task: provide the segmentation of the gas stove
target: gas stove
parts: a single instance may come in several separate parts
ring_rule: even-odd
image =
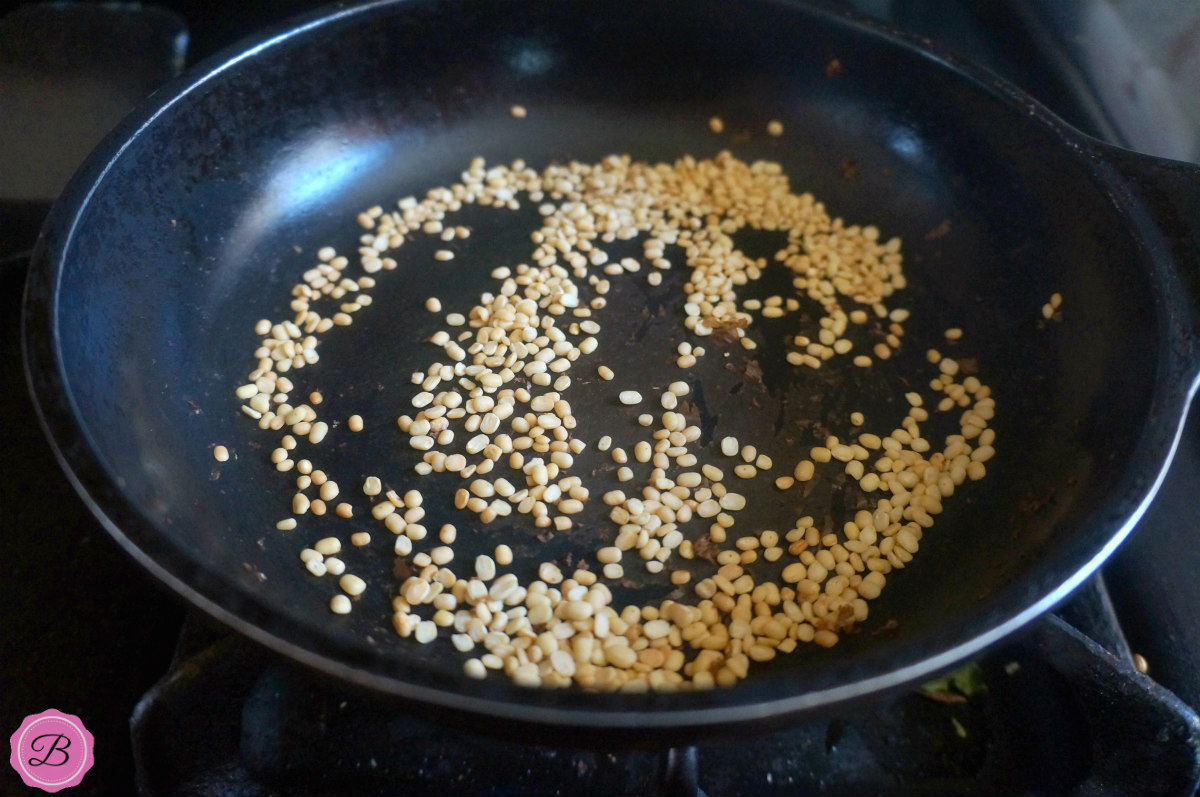
[[[0,440],[9,457],[0,489],[0,556],[10,576],[0,583],[0,631],[9,651],[0,661],[0,721],[11,734],[26,716],[51,707],[80,716],[96,739],[96,764],[73,793],[162,795],[609,794],[1193,794],[1200,777],[1200,556],[1190,539],[1200,527],[1193,491],[1200,482],[1200,412],[1193,411],[1173,466],[1154,505],[1112,561],[1058,610],[941,683],[837,715],[749,738],[710,739],[688,748],[603,749],[526,744],[479,729],[434,725],[303,671],[182,606],[119,551],[76,497],[43,440],[27,398],[20,360],[20,297],[30,249],[49,203],[87,150],[124,111],[185,65],[317,3],[295,0],[234,4],[180,0],[155,6],[70,4],[27,6],[0,21],[0,250],[4,334],[0,339]],[[830,0],[825,4],[875,17],[980,62],[1028,91],[1073,125],[1102,139],[1163,156],[1200,162],[1200,12],[1192,4],[1157,1],[1153,11],[1117,0],[988,0]],[[2,769],[0,794],[28,794],[12,769]]]

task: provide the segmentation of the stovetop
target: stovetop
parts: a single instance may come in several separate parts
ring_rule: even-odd
[[[1079,595],[1023,637],[983,656],[954,683],[765,737],[670,751],[611,751],[534,747],[410,721],[312,678],[191,613],[122,554],[91,517],[59,471],[35,421],[21,369],[19,307],[28,251],[51,198],[88,146],[132,103],[180,67],[186,42],[189,63],[262,27],[319,4],[292,0],[237,4],[176,0],[163,7],[49,5],[0,19],[0,120],[0,151],[10,153],[10,167],[0,167],[0,444],[9,455],[0,484],[0,556],[9,577],[0,581],[0,721],[10,734],[25,716],[51,707],[81,716],[96,739],[96,764],[74,794],[132,794],[136,783],[147,794],[633,793],[788,794],[1189,793],[1198,775],[1196,728],[1186,705],[1200,706],[1200,547],[1189,544],[1200,523],[1193,492],[1200,481],[1200,411],[1193,411],[1175,462],[1157,500],[1130,540]],[[1084,132],[1163,155],[1200,161],[1200,125],[1187,80],[1200,81],[1200,14],[1185,3],[1154,2],[1175,27],[1150,24],[1131,4],[1108,0],[1043,3],[1021,0],[858,0],[842,3],[965,54],[1017,83]],[[21,119],[71,132],[30,138],[17,129]],[[0,794],[28,794],[11,770],[0,767]],[[1136,675],[1132,653],[1147,663],[1153,681]],[[19,103],[24,115],[4,114]]]
[[[454,793],[500,797],[535,794],[725,795],[866,794],[887,795],[1190,794],[1200,778],[1200,719],[1173,694],[1139,674],[1124,656],[1094,641],[1119,649],[1122,643],[1100,579],[1083,588],[1065,609],[1037,624],[1033,631],[920,690],[824,718],[746,737],[716,733],[688,748],[620,748],[565,730],[551,743],[517,739],[498,728],[436,724],[365,695],[338,688],[194,617],[185,626],[172,674],[153,688],[134,711],[133,734],[140,788],[151,795],[303,795],[319,797]]]

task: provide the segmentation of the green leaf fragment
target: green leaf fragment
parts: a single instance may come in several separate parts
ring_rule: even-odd
[[[928,681],[920,687],[920,692],[930,697],[946,695],[953,692],[969,699],[976,694],[987,691],[987,687],[980,667],[975,663],[970,663],[942,677]]]

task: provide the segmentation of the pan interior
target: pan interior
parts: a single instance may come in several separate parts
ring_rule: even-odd
[[[1154,283],[1120,208],[1053,128],[938,62],[862,27],[781,3],[756,3],[732,15],[718,2],[629,4],[612,14],[585,2],[451,2],[378,3],[283,37],[206,76],[156,114],[110,164],[53,257],[58,279],[52,324],[64,388],[95,464],[74,463],[129,540],[204,595],[277,638],[402,693],[410,684],[516,704],[597,710],[765,704],[881,676],[984,633],[1049,594],[1101,549],[1148,485],[1130,481],[1127,464],[1151,424],[1159,351]],[[358,246],[357,212],[453,182],[473,157],[545,165],[621,153],[646,162],[715,154],[782,163],[795,191],[812,191],[835,215],[903,238],[909,287],[891,302],[913,311],[901,355],[867,374],[837,361],[818,372],[763,365],[763,379],[746,378],[756,357],[733,348],[730,369],[684,375],[673,366],[683,274],[678,265],[658,289],[629,279],[600,319],[615,331],[611,351],[629,368],[616,383],[581,377],[573,388],[585,440],[622,433],[605,414],[618,388],[637,387],[651,397],[677,377],[704,382],[712,433],[764,440],[781,475],[819,438],[816,420],[835,433],[849,434],[848,413],[861,409],[885,433],[903,417],[905,392],[937,375],[923,355],[932,346],[971,362],[997,399],[997,453],[986,481],[965,486],[924,540],[913,566],[891,577],[868,622],[829,651],[804,646],[728,692],[618,699],[516,690],[502,678],[467,683],[449,645],[421,646],[397,638],[390,628],[391,539],[372,519],[305,518],[295,533],[273,529],[288,512],[293,474],[277,474],[266,457],[279,435],[259,432],[239,411],[233,390],[254,366],[255,320],[287,316],[288,291],[324,244],[352,254]],[[532,208],[515,211],[468,208],[462,216],[476,231],[452,266],[433,266],[433,242],[416,241],[398,252],[399,269],[379,276],[377,303],[322,347],[322,362],[294,376],[300,391],[322,390],[331,418],[362,414],[368,429],[354,439],[336,429],[326,460],[348,494],[374,473],[399,490],[420,486],[429,500],[430,525],[457,524],[460,559],[507,540],[527,560],[588,558],[612,530],[599,515],[548,542],[518,522],[475,525],[433,489],[410,474],[417,457],[394,426],[414,390],[408,375],[429,356],[420,343],[441,326],[422,304],[436,294],[448,312],[474,305],[492,268],[529,261]],[[351,525],[373,531],[377,543],[346,557],[371,586],[350,617],[334,618],[325,607],[336,585],[303,574],[298,549]],[[836,525],[852,516],[858,498],[845,489],[778,492],[768,485],[745,490],[765,518],[814,514]],[[803,332],[804,314],[757,330],[763,343]],[[771,257],[776,238],[748,234],[738,240],[747,252]],[[1065,297],[1060,321],[1046,323],[1040,309],[1056,290]],[[579,464],[612,481],[612,462],[594,452]],[[211,445],[228,445],[236,459],[217,466]],[[964,329],[963,341],[950,345],[941,335],[948,326]],[[784,122],[782,137],[764,133],[773,118]],[[721,136],[707,129],[714,114],[725,119]]]

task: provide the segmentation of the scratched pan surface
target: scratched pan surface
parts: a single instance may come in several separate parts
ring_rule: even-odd
[[[1128,532],[1165,468],[1195,375],[1194,306],[1196,238],[1179,209],[1195,195],[1196,175],[1183,166],[1141,160],[1087,140],[1011,89],[874,27],[785,3],[667,2],[600,7],[587,2],[449,2],[382,2],[316,16],[212,60],[154,97],[97,151],[58,204],[39,247],[26,302],[28,370],[43,419],[68,473],[117,540],[169,586],[238,630],[326,674],[455,718],[488,715],[566,731],[663,738],[792,718],[915,681],[980,649],[1046,610],[1091,572]],[[701,366],[683,373],[672,364],[681,339],[682,255],[658,288],[640,274],[614,281],[598,352],[571,371],[579,437],[591,444],[605,433],[630,448],[641,430],[615,393],[635,388],[651,399],[675,378],[694,384],[688,411],[705,429],[703,459],[731,469],[714,442],[734,434],[775,458],[770,477],[738,485],[751,499],[741,529],[787,528],[803,513],[836,530],[865,500],[825,465],[812,488],[777,492],[769,483],[828,433],[849,435],[848,413],[863,410],[871,430],[887,433],[904,416],[903,392],[925,388],[934,373],[922,355],[932,345],[960,358],[995,390],[997,450],[988,478],[958,491],[909,568],[893,576],[867,622],[829,651],[810,646],[759,667],[738,687],[704,694],[611,695],[519,690],[502,677],[469,682],[450,644],[420,646],[393,634],[388,604],[395,582],[390,535],[368,517],[358,485],[370,473],[397,489],[421,488],[433,529],[448,521],[459,527],[458,565],[503,540],[514,547],[523,579],[540,560],[585,561],[615,533],[595,500],[574,531],[550,536],[510,518],[484,527],[449,505],[456,479],[415,477],[416,454],[394,425],[416,389],[408,377],[439,353],[423,341],[441,326],[422,304],[436,294],[447,311],[465,311],[491,288],[490,269],[529,261],[536,210],[466,209],[459,218],[474,230],[450,264],[434,263],[430,240],[407,243],[352,327],[326,335],[318,365],[293,374],[299,394],[320,389],[326,418],[365,417],[362,434],[337,426],[313,455],[359,509],[354,520],[305,516],[295,532],[274,530],[289,508],[293,474],[278,474],[267,460],[280,435],[261,432],[239,412],[233,390],[253,367],[254,321],[287,316],[288,291],[324,244],[354,253],[359,210],[453,182],[473,157],[541,166],[620,153],[651,161],[713,156],[726,147],[739,157],[781,162],[797,191],[813,191],[835,216],[903,237],[909,286],[890,303],[913,311],[900,355],[865,371],[839,358],[817,372],[780,366],[785,336],[815,332],[815,306],[754,327],[757,353],[709,340]],[[304,574],[296,553],[322,536],[370,529],[374,542],[343,557],[369,588],[346,618],[327,610],[336,583]],[[612,461],[591,448],[576,465],[597,495],[616,484]],[[740,233],[735,240],[749,254],[771,258],[782,239],[771,233]],[[789,292],[789,278],[775,265],[744,296]],[[1055,290],[1066,296],[1061,321],[1043,323],[1040,309]],[[662,598],[631,564],[628,596]],[[235,459],[218,466],[209,450],[224,443]],[[619,373],[611,384],[593,376],[602,362]],[[784,136],[765,135],[768,119],[783,120]],[[966,333],[952,346],[940,334],[952,325]],[[859,335],[860,349],[883,334],[870,326]],[[722,136],[707,129],[710,115],[726,119]],[[928,436],[937,441],[952,429],[932,422]]]

